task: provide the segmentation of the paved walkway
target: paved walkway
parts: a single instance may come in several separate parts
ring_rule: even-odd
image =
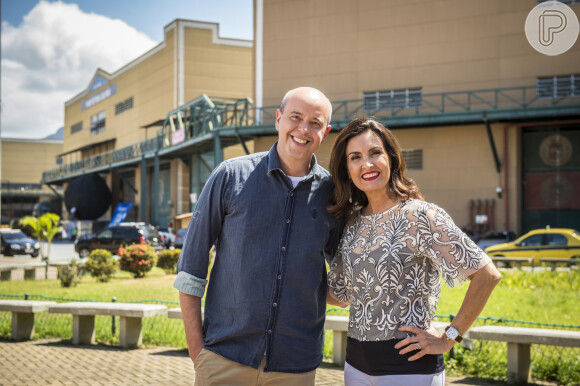
[[[98,345],[88,346],[71,346],[66,341],[52,339],[15,342],[0,339],[0,385],[29,385],[36,384],[59,385],[192,385],[195,377],[193,366],[185,350],[178,350],[174,348],[160,348],[122,349],[115,347]],[[326,362],[317,370],[316,385],[343,385],[343,369]],[[485,386],[502,384],[470,378],[448,378],[446,385],[478,385]]]

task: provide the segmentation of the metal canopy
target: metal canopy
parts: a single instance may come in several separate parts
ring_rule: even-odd
[[[276,135],[274,124],[277,106],[255,107],[250,99],[215,98],[203,95],[174,110],[169,112],[155,138],[101,154],[44,172],[42,183],[61,183],[82,174],[102,171],[126,165],[135,165],[143,159],[189,157],[193,154],[213,152],[216,165],[223,160],[223,148],[262,136]],[[535,86],[509,88],[461,91],[444,93],[422,94],[420,102],[410,107],[401,106],[382,110],[367,110],[363,99],[333,102],[332,131],[339,131],[354,118],[372,116],[390,128],[423,127],[480,123],[485,122],[535,120],[576,117],[580,114],[580,97],[549,98],[543,99],[537,97]]]

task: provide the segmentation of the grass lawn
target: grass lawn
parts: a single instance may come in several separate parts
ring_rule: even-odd
[[[179,301],[178,291],[172,287],[176,275],[166,275],[162,269],[155,268],[144,277],[146,278],[134,279],[132,274],[122,271],[117,272],[108,283],[100,283],[88,275],[83,276],[82,280],[76,287],[66,288],[61,287],[59,280],[8,281],[0,283],[0,294],[21,295],[27,293],[31,295],[41,295],[59,298],[74,299],[83,299],[110,302],[113,297],[117,298],[116,302],[128,302],[154,299],[177,302]]]
[[[510,322],[506,324],[524,327],[563,328],[557,325],[580,326],[580,271],[574,270],[567,272],[548,272],[502,271],[503,279],[493,293],[481,316],[545,324],[541,326],[530,324]],[[178,306],[178,291],[172,287],[176,275],[166,275],[162,269],[154,268],[145,278],[135,279],[130,273],[118,271],[108,283],[100,283],[89,276],[84,276],[76,287],[62,288],[59,280],[13,281],[0,283],[0,295],[17,295],[23,299],[25,293],[30,294],[32,299],[39,299],[33,295],[42,295],[62,299],[109,301],[115,296],[117,302],[126,302],[156,300],[164,301],[169,308]],[[476,342],[474,350],[465,350],[458,347],[453,360],[446,354],[447,371],[450,376],[459,374],[500,379],[505,379],[506,363],[506,344],[497,342]],[[532,373],[535,379],[554,380],[563,383],[580,383],[580,349],[575,349],[534,345],[532,349]],[[145,345],[167,345],[186,348],[182,321],[161,316],[144,319],[144,335],[143,340]],[[45,314],[37,321],[36,337],[65,337],[71,335],[72,317],[63,315]],[[453,288],[443,287],[436,315],[446,316],[458,312],[469,283]],[[96,317],[96,337],[98,342],[118,344],[118,327],[115,335],[111,330],[111,317]],[[0,336],[8,337],[10,332],[10,313],[0,313]],[[326,331],[324,353],[326,361],[332,357],[332,331]],[[349,311],[329,306],[329,313],[347,315]],[[479,320],[476,324],[498,322]],[[447,317],[440,317],[440,321],[448,321]]]

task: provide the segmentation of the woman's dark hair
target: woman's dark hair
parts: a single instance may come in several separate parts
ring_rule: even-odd
[[[352,121],[341,131],[337,137],[331,152],[330,165],[330,171],[334,185],[334,191],[331,204],[328,208],[329,212],[339,218],[348,220],[359,209],[365,207],[368,203],[366,195],[354,185],[348,174],[346,151],[347,144],[352,138],[369,131],[375,133],[381,140],[388,155],[391,173],[388,185],[389,190],[397,197],[405,199],[418,199],[423,200],[423,196],[415,182],[404,175],[406,167],[398,142],[390,131],[380,123],[370,118],[360,118]]]

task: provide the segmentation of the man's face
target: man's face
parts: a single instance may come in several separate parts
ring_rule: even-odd
[[[299,89],[291,94],[288,98],[284,107],[284,112],[278,110],[276,116],[276,128],[279,134],[277,150],[283,164],[292,164],[309,165],[313,153],[320,145],[326,137],[330,129],[328,122],[328,117],[330,113],[330,108],[328,100],[322,95],[317,92],[306,89]]]

